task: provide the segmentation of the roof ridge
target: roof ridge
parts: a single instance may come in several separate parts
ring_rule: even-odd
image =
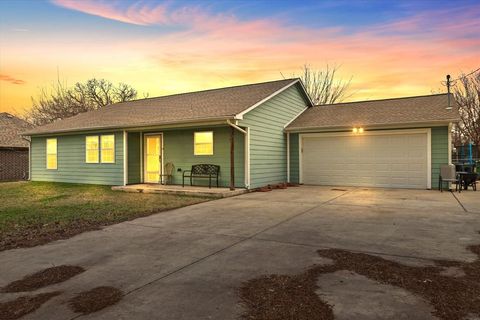
[[[392,98],[387,98],[368,100],[363,100],[346,102],[342,102],[330,104],[325,104],[315,105],[315,107],[343,105],[346,104],[351,104],[369,102],[383,101],[390,100],[394,100],[409,99],[413,98],[430,97],[443,95],[447,96],[449,94],[447,93],[439,93],[439,94],[419,95],[415,96],[411,96]]]
[[[182,95],[193,94],[197,93],[213,91],[226,89],[242,87],[258,85],[277,82],[284,81],[288,81],[288,80],[292,81],[300,79],[301,78],[288,78],[284,79],[274,80],[254,83],[250,83],[238,85],[229,86],[225,87],[214,88],[202,90],[185,92],[171,94],[153,97],[150,97],[120,102],[109,105],[110,106],[126,103],[140,101],[156,99],[169,97]]]

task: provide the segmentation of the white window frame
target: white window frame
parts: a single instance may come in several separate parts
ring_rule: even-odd
[[[56,138],[47,138],[45,141],[46,162],[46,169],[49,170],[57,170],[58,168],[58,139]],[[55,140],[55,155],[56,157],[55,168],[49,168],[48,165],[48,156],[54,154],[52,153],[48,154],[48,141],[50,140]]]
[[[115,140],[115,134],[110,134],[106,135],[101,135],[100,138],[99,142],[100,156],[100,163],[109,164],[114,164],[115,162],[116,155]],[[113,138],[113,148],[112,146],[113,154],[113,161],[109,162],[103,161],[103,154],[102,141],[105,136],[112,136]],[[111,150],[109,149],[108,149],[106,150]]]
[[[194,134],[194,143],[193,147],[194,155],[197,156],[210,156],[214,155],[214,132],[212,131],[195,131]],[[210,153],[197,153],[196,148],[197,143],[196,142],[196,134],[199,133],[211,133],[212,135],[212,143],[211,141],[212,147],[212,152]]]
[[[87,135],[89,136],[85,136],[85,163],[90,164],[98,164],[100,161],[100,137],[97,135]],[[93,138],[93,137],[97,138],[97,161],[89,161],[88,158],[88,151],[89,149],[87,149],[88,146],[87,142],[88,138]],[[90,149],[92,150],[94,150],[95,149]]]

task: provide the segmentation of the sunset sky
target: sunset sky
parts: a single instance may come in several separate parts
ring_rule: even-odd
[[[448,72],[454,76],[480,67],[480,1],[239,1],[93,1],[54,0],[50,1],[0,1],[0,111],[21,113],[31,105],[31,97],[57,79],[57,73],[69,84],[95,77],[130,84],[138,89],[141,98],[145,92],[152,96],[277,79],[299,73],[304,63],[320,69],[328,65],[341,65],[340,77],[352,80],[350,100],[358,100],[426,94],[443,89],[440,83]]]

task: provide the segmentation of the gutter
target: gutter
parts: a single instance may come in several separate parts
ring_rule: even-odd
[[[176,121],[172,121],[157,123],[139,123],[132,125],[97,126],[98,127],[86,127],[71,129],[67,129],[47,131],[41,131],[37,132],[33,131],[27,131],[20,134],[23,136],[41,136],[61,134],[75,134],[78,132],[97,131],[101,130],[103,131],[122,130],[122,131],[126,129],[135,130],[135,129],[144,130],[147,128],[154,128],[170,126],[175,126],[184,124],[187,125],[189,124],[194,125],[201,124],[205,122],[207,126],[212,123],[209,122],[218,122],[218,124],[224,123],[224,121],[232,117],[227,115],[226,116],[216,117],[211,117],[199,119],[188,119]]]
[[[244,161],[245,175],[245,186],[248,190],[250,187],[250,135],[249,128],[243,129],[237,125],[233,123],[228,119],[227,120],[227,124],[231,127],[242,133],[244,136],[244,153],[245,157]]]

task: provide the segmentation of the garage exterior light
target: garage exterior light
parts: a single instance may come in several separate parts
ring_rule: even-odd
[[[358,130],[357,128],[353,128],[352,132],[355,134],[359,131]]]
[[[364,128],[358,128],[354,127],[352,130],[353,133],[355,134],[360,133],[360,134],[364,132]]]

